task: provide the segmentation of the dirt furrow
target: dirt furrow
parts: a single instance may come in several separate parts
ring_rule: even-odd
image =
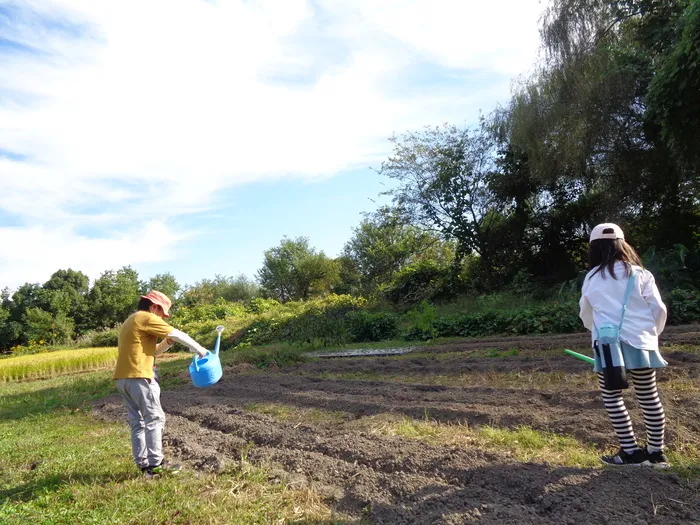
[[[548,338],[503,338],[431,347],[437,356],[405,359],[375,358],[330,359],[265,373],[236,373],[229,367],[220,383],[204,391],[188,386],[164,392],[162,402],[168,416],[165,440],[169,453],[186,461],[192,468],[221,470],[240,468],[243,460],[268,469],[270,483],[283,482],[291,486],[308,486],[322,495],[341,517],[381,524],[577,524],[675,524],[700,523],[699,481],[681,481],[676,475],[645,468],[629,469],[571,468],[542,463],[519,463],[513,456],[371,432],[374,416],[385,418],[376,421],[401,421],[403,417],[471,427],[485,423],[501,428],[528,427],[574,436],[587,443],[613,446],[614,438],[589,367],[569,357],[536,355],[536,349],[572,347],[586,335],[578,334]],[[669,443],[700,445],[700,410],[693,382],[700,374],[700,355],[672,348],[665,356],[673,366],[661,374],[661,392],[669,421]],[[125,421],[126,415],[120,398],[113,396],[95,404],[95,416]],[[498,358],[468,356],[470,350],[521,347],[520,355]],[[665,339],[694,345],[700,333],[672,328]],[[460,386],[431,385],[429,379],[438,374],[460,376]],[[331,377],[364,370],[384,380],[355,380]],[[532,378],[532,383],[520,388],[506,386],[513,376]],[[268,406],[281,410],[279,418],[250,411]],[[544,374],[552,372],[559,383],[550,389]],[[629,403],[636,424],[642,420],[634,402]],[[478,378],[482,383],[469,385],[468,378]],[[679,380],[682,388],[669,388]],[[462,352],[465,357],[444,355]]]
[[[386,414],[420,420],[465,424],[469,426],[490,425],[512,429],[521,426],[573,436],[583,441],[604,445],[611,442],[610,424],[603,409],[600,395],[592,378],[590,388],[564,391],[478,387],[451,387],[379,381],[336,380],[301,376],[278,375],[262,376],[236,375],[207,390],[206,401],[198,401],[215,406],[233,403],[240,408],[252,404],[272,403],[295,409],[316,409],[329,412],[348,421],[364,417]],[[668,436],[671,443],[677,435],[700,430],[700,410],[693,395],[666,394],[661,386],[669,422]],[[642,429],[641,412],[637,410],[632,391],[626,393],[632,417],[638,429]],[[163,399],[166,406],[187,406],[195,397],[189,394]],[[694,436],[700,444],[700,431]]]
[[[426,523],[531,523],[535,524],[652,523],[678,524],[700,519],[700,509],[691,498],[697,494],[674,476],[647,469],[624,470],[563,468],[539,464],[521,464],[509,459],[451,446],[436,446],[400,438],[370,436],[361,432],[344,432],[340,434],[308,425],[293,425],[277,421],[265,415],[249,414],[236,408],[200,406],[169,410],[167,441],[170,450],[200,468],[219,468],[239,461],[242,456],[254,464],[272,468],[271,481],[280,478],[293,486],[309,486],[320,492],[341,515],[367,517],[372,523],[393,524]],[[642,517],[636,520],[616,502],[627,500],[631,494],[648,499],[637,512]]]
[[[643,468],[633,470],[564,468],[538,464],[522,464],[506,458],[451,446],[438,446],[392,437],[380,437],[358,432],[335,433],[331,430],[280,422],[264,415],[251,414],[223,405],[194,405],[170,409],[166,433],[169,450],[200,468],[219,468],[239,462],[242,456],[254,464],[272,468],[271,482],[278,477],[293,485],[307,485],[320,492],[341,515],[364,516],[374,523],[399,524],[420,523],[553,524],[692,523],[700,519],[696,490],[683,484],[674,476]],[[116,417],[125,415],[117,397],[101,406],[101,412]],[[630,517],[628,507],[620,506],[632,496],[636,497],[639,518]],[[284,472],[275,475],[276,467]]]

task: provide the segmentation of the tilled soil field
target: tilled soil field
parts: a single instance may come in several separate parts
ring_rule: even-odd
[[[300,365],[261,372],[246,364],[226,368],[221,383],[202,391],[190,386],[162,393],[162,401],[168,417],[165,437],[169,452],[198,469],[225,469],[244,460],[270,469],[270,481],[310,487],[319,492],[341,521],[390,524],[440,523],[529,524],[700,524],[700,481],[680,478],[676,473],[645,468],[578,468],[559,466],[556,462],[524,463],[507,454],[369,432],[359,422],[381,416],[460,424],[466,429],[482,425],[513,429],[523,426],[568,436],[611,451],[616,443],[589,365],[560,353],[563,348],[586,349],[589,335],[576,334],[567,336],[493,338],[422,348],[401,357],[360,357],[321,359]],[[663,335],[664,355],[671,366],[660,373],[660,391],[668,415],[668,445],[700,446],[700,407],[698,403],[700,354],[676,346],[700,344],[700,327],[672,327]],[[254,410],[268,403],[301,413],[329,415],[292,421]],[[99,418],[125,419],[125,411],[116,395],[96,404]],[[638,429],[642,419],[631,394],[625,394]],[[513,355],[499,356],[498,351],[510,351]]]

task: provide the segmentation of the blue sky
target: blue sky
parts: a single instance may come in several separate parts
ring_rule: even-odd
[[[532,70],[537,54],[539,17],[545,5],[537,0],[464,1],[444,0],[358,0],[351,2],[316,0],[206,0],[97,2],[93,0],[0,1],[0,215],[0,287],[15,288],[25,282],[44,282],[57,269],[72,267],[95,278],[103,271],[130,265],[144,278],[169,271],[184,285],[219,274],[255,276],[265,251],[287,237],[308,236],[313,247],[336,257],[365,213],[375,209],[384,180],[373,171],[391,151],[391,135],[445,123],[467,125],[509,99],[511,80]]]

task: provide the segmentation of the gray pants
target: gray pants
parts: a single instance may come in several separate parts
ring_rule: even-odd
[[[157,381],[149,379],[137,378],[129,378],[127,379],[117,379],[116,385],[124,400],[128,410],[128,419],[130,426],[133,457],[135,462],[139,468],[158,465],[163,461],[162,444],[162,437],[165,420],[165,415],[160,403],[160,387]]]

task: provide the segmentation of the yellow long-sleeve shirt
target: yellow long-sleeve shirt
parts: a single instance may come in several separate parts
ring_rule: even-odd
[[[164,338],[175,329],[158,316],[147,311],[138,311],[130,316],[123,324],[118,339],[118,356],[113,379],[134,378],[141,378],[154,379],[153,369],[156,351],[157,338]]]

